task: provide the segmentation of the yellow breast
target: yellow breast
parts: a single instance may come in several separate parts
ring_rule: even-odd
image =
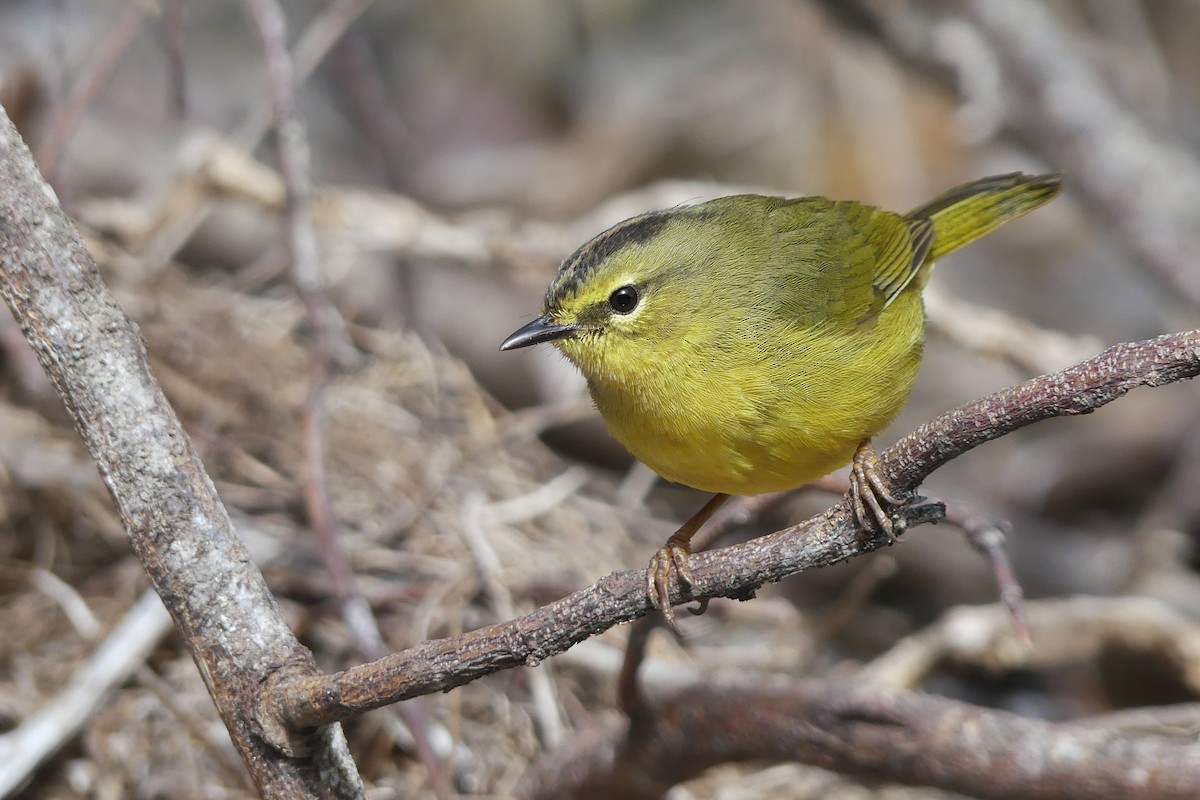
[[[725,351],[709,342],[697,347],[684,340],[673,343],[644,364],[628,360],[606,367],[602,358],[585,369],[592,395],[613,434],[641,461],[667,479],[710,492],[750,494],[796,488],[849,462],[857,445],[881,431],[904,405],[918,370],[923,338],[923,315],[919,294],[907,291],[867,326],[853,329],[807,328],[780,325],[755,331],[752,337],[736,332],[740,346]]]

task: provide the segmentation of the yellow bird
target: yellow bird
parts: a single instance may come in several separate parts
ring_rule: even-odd
[[[653,558],[647,580],[650,597],[674,625],[668,590],[672,568],[686,581],[690,538],[728,495],[761,493],[796,488],[852,461],[851,496],[859,523],[892,536],[897,505],[875,472],[869,441],[893,419],[906,401],[920,365],[924,338],[923,290],[935,260],[1047,202],[1061,191],[1061,175],[1030,176],[1016,173],[981,179],[955,188],[904,215],[852,201],[739,195],[643,214],[618,224],[587,242],[563,262],[546,292],[541,315],[505,339],[501,351],[550,342],[581,370],[608,428],[632,454],[664,478],[716,494]]]

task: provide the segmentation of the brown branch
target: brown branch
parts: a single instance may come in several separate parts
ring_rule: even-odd
[[[1135,736],[1094,725],[1059,725],[922,694],[856,686],[836,682],[764,677],[703,681],[653,701],[635,725],[612,719],[579,735],[569,748],[548,755],[526,773],[515,794],[526,800],[549,798],[593,799],[616,797],[644,800],[660,797],[669,787],[722,763],[765,760],[796,761],[875,780],[942,788],[981,798],[1021,798],[1025,800],[1174,800],[1194,797],[1200,781],[1200,749],[1189,741],[1156,736]]]
[[[1006,537],[1012,526],[1007,520],[991,518],[961,502],[945,501],[946,521],[960,528],[971,545],[988,561],[997,585],[1000,601],[1010,615],[1015,633],[1024,646],[1032,647],[1033,643],[1029,629],[1023,589],[1016,577],[1004,546]]]
[[[178,117],[187,117],[188,111],[187,82],[183,46],[183,34],[186,11],[185,0],[165,0],[162,4],[162,17],[159,28],[161,46],[166,60],[171,109]]]
[[[285,663],[300,674],[316,672],[310,654],[296,641],[234,529],[190,441],[150,371],[140,333],[102,285],[96,266],[68,218],[64,215],[7,115],[0,110],[0,291],[60,394],[113,496],[135,552],[171,614],[258,789],[264,797],[361,797],[362,787],[339,729],[334,727],[294,742],[315,747],[313,758],[286,758],[260,738],[247,699],[271,670]]]
[[[326,463],[328,448],[328,385],[340,353],[345,361],[353,351],[346,337],[342,317],[328,297],[311,216],[311,161],[305,130],[294,110],[295,68],[287,48],[286,21],[278,0],[243,0],[255,24],[265,63],[279,172],[285,187],[285,213],[292,282],[304,304],[309,335],[308,388],[301,411],[304,464],[303,500],[306,518],[317,540],[320,559],[333,580],[341,615],[364,658],[377,660],[387,652],[378,623],[356,585],[352,569],[342,547],[342,530],[331,501]],[[426,768],[435,796],[445,798],[452,794],[448,770],[430,743],[428,711],[419,704],[406,704],[393,710],[412,736],[414,751]]]
[[[333,340],[341,330],[339,316],[327,298],[318,260],[316,237],[312,226],[310,206],[311,185],[308,148],[303,128],[293,112],[293,66],[286,47],[286,29],[282,10],[274,0],[243,0],[255,24],[266,67],[268,91],[271,102],[277,159],[285,190],[285,213],[292,282],[304,304],[311,342],[309,349],[309,384],[302,411],[302,432],[304,455],[304,505],[307,518],[317,538],[322,561],[332,577],[339,600],[343,604],[355,594],[352,574],[338,543],[339,527],[330,501],[325,467],[327,434],[326,394],[334,348]]]
[[[46,132],[38,148],[37,163],[47,175],[57,174],[59,158],[66,145],[91,101],[112,76],[122,58],[128,50],[139,32],[152,4],[151,0],[129,0],[121,16],[90,62],[81,72],[81,76],[64,104],[57,108],[47,125]]]
[[[308,26],[300,35],[293,50],[294,79],[298,86],[307,80],[317,65],[356,19],[370,6],[373,0],[333,0]],[[171,222],[162,226],[141,248],[139,254],[151,265],[163,264],[171,260],[190,238],[211,210],[211,201],[206,194],[198,194],[184,186],[181,196],[172,195],[166,202]],[[246,151],[253,151],[270,129],[272,114],[256,108],[228,138]]]
[[[615,625],[650,613],[643,569],[612,573],[592,586],[514,620],[445,639],[430,641],[371,663],[328,676],[294,676],[281,670],[264,689],[261,712],[265,723],[294,729],[351,717],[373,708],[425,693],[448,690],[504,668],[537,663]],[[1139,386],[1159,386],[1200,374],[1200,329],[1112,347],[1094,358],[1054,374],[1033,379],[958,408],[921,427],[883,453],[880,472],[895,490],[913,490],[936,468],[980,444],[1043,419],[1089,413]],[[693,583],[689,588],[672,587],[671,602],[680,603],[707,597],[749,598],[759,586],[811,568],[831,564],[879,547],[881,542],[864,540],[844,500],[821,515],[796,526],[728,548],[695,554],[691,560]],[[910,525],[937,518],[936,510],[920,507],[908,510]]]

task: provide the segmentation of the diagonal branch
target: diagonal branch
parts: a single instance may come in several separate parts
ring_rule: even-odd
[[[69,219],[63,213],[8,116],[0,108],[0,291],[66,406],[112,494],[134,550],[174,620],[262,797],[359,797],[363,789],[339,729],[333,726],[305,739],[316,748],[312,758],[286,758],[259,738],[254,718],[246,713],[259,684],[271,669],[285,662],[302,672],[315,672],[311,656],[295,639],[261,576],[238,537],[196,452],[150,370],[140,333],[103,286],[96,266]]]
[[[607,629],[651,612],[642,569],[611,573],[592,586],[514,620],[445,639],[430,641],[370,663],[328,676],[298,676],[280,670],[265,687],[260,712],[264,727],[302,728],[348,718],[391,702],[459,686],[502,669],[537,663]],[[896,490],[914,490],[932,471],[976,446],[1040,420],[1089,413],[1140,386],[1160,386],[1200,374],[1200,329],[1111,347],[1096,357],[1054,374],[1038,377],[952,410],[911,433],[883,454],[880,472]],[[749,598],[760,585],[812,568],[827,565],[880,547],[880,542],[863,539],[845,500],[819,516],[785,530],[732,547],[692,555],[692,587],[673,587],[670,600],[675,603],[709,597]],[[911,525],[937,518],[927,506],[909,510]]]

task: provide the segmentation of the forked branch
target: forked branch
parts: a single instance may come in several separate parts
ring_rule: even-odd
[[[260,709],[265,727],[300,728],[346,719],[382,705],[459,686],[496,671],[524,664],[535,664],[613,626],[652,611],[646,592],[644,570],[614,572],[591,586],[516,619],[444,639],[428,641],[379,660],[331,675],[297,676],[279,672],[265,688]],[[1044,419],[1089,413],[1140,386],[1160,386],[1200,374],[1200,329],[1111,347],[1096,357],[1053,374],[1037,377],[955,409],[920,427],[881,455],[881,472],[896,490],[913,490],[939,466],[981,444]],[[881,543],[863,537],[845,500],[820,515],[793,527],[734,546],[691,556],[693,579],[691,587],[672,586],[672,601],[678,603],[709,597],[750,598],[758,587],[811,568],[832,564],[879,547]],[[927,506],[908,510],[910,526],[938,518]]]

